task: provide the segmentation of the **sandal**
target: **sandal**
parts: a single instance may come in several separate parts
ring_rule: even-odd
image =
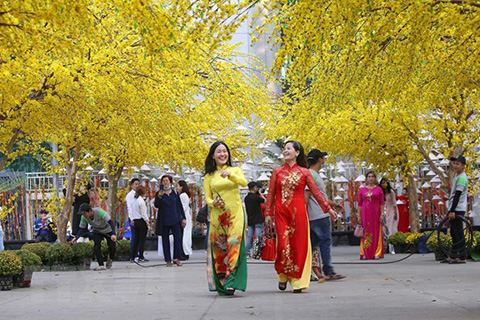
[[[178,259],[174,259],[173,262],[178,266],[182,266],[182,264],[180,260]]]
[[[302,293],[302,289],[296,289],[292,291],[294,292],[292,293]]]
[[[339,280],[345,278],[345,276],[340,274],[334,273],[336,272],[331,272],[331,273],[325,276],[325,280],[327,281],[334,280]]]
[[[279,290],[284,291],[286,290],[287,286],[287,282],[279,282],[278,285]]]
[[[452,263],[450,262],[455,260],[453,260],[448,258],[445,258],[439,262],[442,263]]]
[[[464,264],[467,262],[464,260],[452,260],[447,263],[451,264]]]
[[[170,261],[168,262],[166,262],[166,266],[168,267],[172,267],[173,265],[174,264]]]

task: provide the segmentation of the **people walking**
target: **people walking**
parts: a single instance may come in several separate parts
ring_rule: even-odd
[[[385,223],[387,232],[386,237],[394,233],[398,232],[398,221],[399,223],[398,214],[398,210],[396,202],[396,195],[394,190],[391,186],[389,182],[383,177],[380,182],[380,186],[382,189],[384,196]],[[394,248],[392,244],[388,244],[389,253],[395,254]]]
[[[261,204],[265,202],[265,198],[259,191],[257,183],[251,180],[248,184],[249,191],[247,195],[244,199],[245,207],[247,215],[247,242],[246,249],[247,257],[251,257],[251,251],[254,232],[256,239],[260,237],[264,228],[264,220],[262,212]]]
[[[185,227],[183,229],[182,244],[184,256],[184,259],[188,260],[190,255],[193,253],[192,246],[192,231],[193,227],[192,216],[190,205],[190,193],[187,182],[183,180],[179,180],[177,186],[177,192],[180,198],[183,209],[185,215],[186,221]]]
[[[283,155],[285,163],[275,168],[271,176],[265,214],[265,224],[271,224],[274,217],[277,239],[277,250],[275,268],[278,275],[278,288],[283,291],[289,281],[294,293],[299,293],[308,288],[310,281],[312,256],[309,233],[309,222],[307,214],[304,190],[307,185],[323,211],[332,215],[336,215],[315,183],[311,174],[308,169],[303,147],[300,143],[293,141],[287,141],[284,146]]]
[[[320,282],[325,278],[325,280],[337,280],[345,278],[344,275],[335,273],[334,268],[331,262],[331,247],[332,243],[331,228],[331,220],[335,222],[338,218],[334,210],[331,214],[324,212],[316,200],[311,195],[308,185],[305,192],[308,211],[310,227],[310,233],[312,250],[319,248],[323,268],[314,264],[315,258],[312,262],[312,270]],[[325,190],[325,185],[319,173],[320,170],[324,164],[327,153],[321,151],[317,149],[312,149],[307,156],[307,161],[309,166],[309,170],[317,186],[328,203],[331,206],[338,210],[342,210],[342,207],[332,200],[329,200]],[[322,277],[322,268],[324,276],[326,277]]]
[[[366,173],[366,185],[360,189],[358,197],[358,223],[363,226],[364,233],[364,237],[361,238],[360,251],[360,259],[365,260],[384,258],[382,223],[384,216],[384,199],[383,190],[377,184],[376,176],[372,170]]]
[[[220,295],[233,295],[236,290],[246,291],[247,271],[245,247],[245,218],[239,188],[247,186],[247,181],[240,167],[232,167],[230,150],[224,142],[219,141],[212,144],[205,161],[205,176],[204,183],[205,201],[211,209],[210,216],[209,242],[207,253],[207,274],[210,291],[215,291]]]
[[[447,203],[449,222],[450,220],[450,232],[452,239],[452,247],[451,254],[443,261],[452,264],[462,264],[466,263],[466,247],[465,236],[463,228],[463,221],[460,217],[468,217],[467,206],[468,178],[465,172],[466,160],[464,156],[450,157],[451,164],[456,176],[452,180],[450,195]]]
[[[131,253],[130,261],[133,262],[138,256],[138,252],[134,251],[135,236],[134,235],[135,224],[134,219],[142,219],[139,211],[139,207],[135,196],[140,186],[140,181],[138,178],[134,178],[129,182],[131,190],[126,196],[127,213],[130,220],[131,233],[130,246]]]
[[[100,208],[91,208],[89,204],[83,203],[80,207],[77,213],[81,218],[78,233],[72,241],[73,244],[84,234],[88,233],[87,226],[90,225],[93,229],[94,252],[99,266],[93,270],[100,271],[111,268],[113,259],[115,255],[115,243],[117,239],[115,233],[115,226],[108,213]],[[108,247],[108,258],[106,268],[104,265],[104,261],[101,246],[102,239],[106,239]]]
[[[181,201],[174,189],[172,176],[168,175],[164,175],[161,179],[161,188],[156,194],[154,202],[154,206],[158,209],[156,227],[156,234],[161,236],[163,252],[167,267],[171,267],[174,263],[178,266],[182,266],[181,260],[181,249],[182,243],[181,230],[186,224],[186,220]],[[170,249],[170,233],[173,233],[173,264]]]
[[[131,258],[135,259],[136,262],[148,262],[149,260],[145,258],[144,254],[144,250],[147,232],[150,228],[150,221],[147,212],[147,207],[144,198],[146,191],[145,187],[139,186],[135,195],[135,201],[137,202],[132,205],[136,206],[134,212],[136,214],[139,216],[130,221],[133,226],[132,232],[133,244],[133,248],[131,248]]]

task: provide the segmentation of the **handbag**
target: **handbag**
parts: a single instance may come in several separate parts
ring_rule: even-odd
[[[276,241],[274,235],[273,228],[271,224],[269,224],[267,228],[267,225],[264,230],[265,231],[264,238],[264,245],[261,256],[262,260],[267,261],[274,261],[276,257]]]
[[[364,236],[364,230],[362,226],[363,225],[357,224],[354,231],[354,236],[359,238],[363,238]]]
[[[199,210],[196,217],[196,221],[200,223],[207,223],[208,221],[208,205],[206,204]]]
[[[264,240],[263,234],[260,236],[255,238],[252,245],[252,258],[257,260],[261,259],[262,255],[262,251],[265,245]]]

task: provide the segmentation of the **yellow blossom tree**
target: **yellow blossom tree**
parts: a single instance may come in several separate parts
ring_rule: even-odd
[[[14,55],[28,69],[11,68],[12,64],[2,64],[2,71],[12,76],[29,78],[29,82],[19,79],[24,89],[6,99],[6,110],[23,110],[26,117],[17,121],[17,128],[36,141],[49,141],[57,143],[60,152],[53,155],[66,170],[66,196],[60,200],[61,209],[56,216],[60,240],[64,242],[66,225],[71,213],[77,173],[86,167],[84,155],[90,152],[92,161],[100,161],[107,166],[109,177],[109,209],[112,210],[119,175],[125,166],[138,165],[145,161],[167,162],[177,166],[188,165],[199,168],[204,157],[208,138],[215,136],[238,144],[245,139],[243,133],[235,132],[235,127],[247,120],[252,123],[272,115],[268,89],[249,70],[249,66],[242,66],[234,56],[235,48],[227,44],[231,34],[245,18],[244,14],[256,1],[175,1],[140,1],[114,0],[110,1],[80,1],[72,5],[56,6],[64,2],[47,1],[38,6],[32,0],[19,4],[14,1],[3,2],[0,28],[7,31],[0,38],[3,57]],[[41,127],[27,131],[35,120],[42,123]],[[38,99],[28,99],[35,89],[41,92]],[[2,93],[10,83],[3,82]],[[2,139],[7,145],[8,131]],[[251,118],[252,113],[258,114],[256,119]],[[18,104],[25,99],[29,104]]]
[[[446,156],[468,154],[475,162],[478,157],[473,148],[478,138],[478,117],[480,76],[477,71],[480,66],[479,34],[480,30],[480,4],[475,1],[385,1],[381,0],[363,1],[357,0],[335,1],[283,1],[265,1],[264,17],[276,26],[273,39],[278,45],[277,59],[272,71],[277,74],[284,70],[285,93],[282,110],[283,116],[271,136],[291,135],[311,146],[318,146],[337,154],[347,155],[355,159],[367,160],[383,172],[401,170],[405,177],[411,177],[413,167],[425,159],[446,185],[448,180],[429,157],[432,150],[438,150]]]

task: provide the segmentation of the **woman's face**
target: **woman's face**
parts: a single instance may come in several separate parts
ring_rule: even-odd
[[[162,180],[162,185],[165,187],[169,187],[171,185],[170,181],[168,177],[164,177]]]
[[[289,161],[296,160],[300,152],[295,150],[293,146],[293,143],[287,143],[284,148],[283,153],[284,160],[287,162]]]
[[[182,193],[183,189],[181,185],[179,184],[177,184],[176,190],[178,194]]]
[[[215,150],[213,156],[214,161],[215,159],[216,164],[218,167],[222,167],[223,165],[227,164],[229,157],[227,149],[224,144],[220,144]]]
[[[367,175],[367,183],[371,185],[374,185],[375,183],[376,178],[375,178],[374,174],[371,173]]]
[[[382,180],[381,185],[381,187],[385,189],[386,187],[387,189],[388,184],[389,183],[385,180]]]
[[[407,190],[403,189],[402,192],[402,196],[405,197],[409,194],[408,193]]]

